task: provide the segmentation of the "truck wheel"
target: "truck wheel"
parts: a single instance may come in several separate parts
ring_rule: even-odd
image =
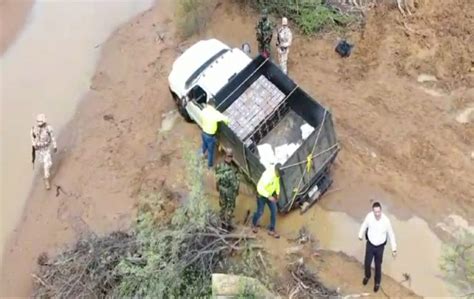
[[[188,122],[192,122],[192,120],[191,118],[184,107],[182,99],[180,99],[170,88],[170,92],[176,105],[177,105],[178,111],[183,118]]]

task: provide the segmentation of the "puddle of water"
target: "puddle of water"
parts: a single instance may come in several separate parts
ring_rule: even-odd
[[[384,254],[383,273],[399,282],[403,280],[403,274],[408,273],[411,277],[411,284],[403,284],[421,296],[452,296],[453,288],[442,279],[442,274],[439,268],[440,257],[442,252],[442,243],[430,229],[425,221],[417,217],[413,217],[406,221],[399,220],[389,213],[385,207],[384,213],[390,218],[396,234],[398,249],[398,256],[394,259],[391,255],[391,249],[388,243]],[[354,257],[362,263],[365,252],[365,241],[358,241],[358,231],[363,219],[355,219],[344,213],[325,210],[316,204],[303,215],[296,211],[286,215],[279,215],[277,222],[277,229],[285,238],[295,238],[300,228],[304,226],[319,240],[320,248],[335,251],[340,251]],[[255,200],[250,189],[245,186],[238,198],[235,214],[236,223],[242,223],[249,211],[251,217],[255,209]],[[263,227],[269,224],[269,212],[267,207],[261,223]],[[209,178],[208,186],[214,186]],[[217,200],[212,203],[217,208]],[[217,198],[217,193],[213,193],[213,197]],[[364,275],[361,268],[361,280]]]
[[[403,280],[403,272],[411,275],[411,287],[416,293],[426,296],[449,296],[448,287],[441,278],[441,272],[439,268],[439,259],[441,255],[442,243],[430,229],[427,223],[416,217],[411,218],[407,221],[401,221],[385,212],[391,220],[396,235],[398,247],[398,254],[396,258],[392,258],[390,245],[386,247],[383,265],[383,272],[398,281]],[[300,227],[305,226],[319,239],[321,248],[336,251],[341,251],[363,262],[365,247],[365,241],[359,241],[357,236],[362,220],[357,221],[344,213],[328,211],[316,205],[301,217],[296,213],[283,218],[280,222],[281,230],[286,233],[296,232]]]
[[[11,233],[19,218],[30,188],[33,176],[31,160],[29,131],[37,113],[45,113],[56,132],[70,119],[81,96],[88,90],[100,52],[99,44],[103,43],[118,25],[151,6],[153,0],[138,0],[66,1],[36,0],[27,25],[16,41],[0,59],[1,117],[0,161],[1,167],[1,226],[0,242],[2,253],[6,237]]]
[[[180,116],[177,110],[173,110],[171,111],[166,113],[162,115],[162,119],[161,126],[159,132],[161,133],[170,131],[173,127],[176,122]]]

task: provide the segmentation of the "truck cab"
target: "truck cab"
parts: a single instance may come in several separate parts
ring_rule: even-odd
[[[201,111],[204,105],[212,99],[218,91],[222,89],[226,84],[252,61],[240,48],[231,48],[223,43],[215,39],[210,39],[198,42],[185,51],[173,64],[172,69],[168,78],[170,90],[181,114],[187,121],[194,121],[201,127],[202,122],[201,117]]]

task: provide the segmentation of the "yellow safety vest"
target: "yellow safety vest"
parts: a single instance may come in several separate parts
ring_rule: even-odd
[[[278,196],[280,193],[280,178],[276,176],[275,168],[271,167],[265,170],[265,171],[258,182],[257,187],[257,191],[259,195],[264,197],[267,198],[271,197],[275,192]]]
[[[223,122],[227,124],[229,123],[229,119],[224,115],[211,106],[207,105],[202,111],[202,130],[206,133],[212,135],[216,133],[218,126],[218,122]]]

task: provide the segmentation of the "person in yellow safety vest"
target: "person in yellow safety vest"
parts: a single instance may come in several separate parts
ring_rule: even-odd
[[[214,108],[212,104],[207,104],[205,108],[202,111],[202,154],[205,156],[207,152],[208,162],[208,168],[211,168],[213,165],[215,149],[216,141],[216,133],[218,129],[218,123],[223,122],[228,125],[229,119]]]
[[[268,228],[268,234],[276,238],[280,237],[278,233],[275,230],[277,210],[277,205],[278,199],[280,192],[280,170],[281,164],[276,164],[278,165],[268,167],[260,178],[257,185],[257,209],[253,216],[252,223],[252,229],[254,233],[258,233],[258,223],[260,219],[263,214],[265,203],[269,206],[271,214],[270,220],[270,224]]]

